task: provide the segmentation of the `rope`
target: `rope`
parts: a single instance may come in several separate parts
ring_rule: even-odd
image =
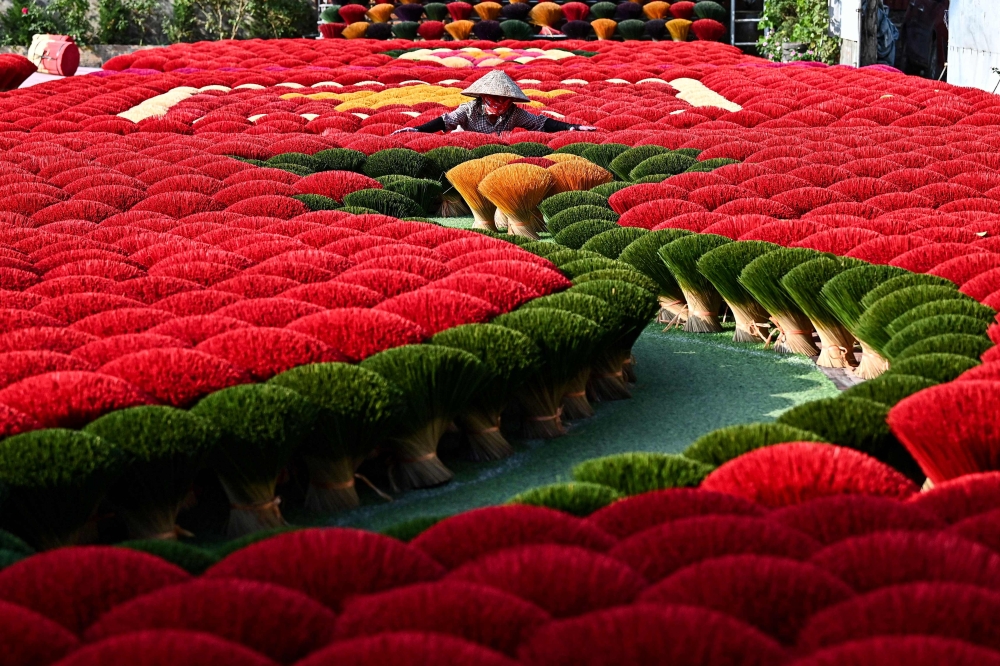
[[[281,500],[280,496],[276,496],[272,499],[264,502],[259,502],[251,504],[230,504],[231,510],[238,511],[249,511],[257,513],[262,513],[271,512],[280,518],[280,512],[279,507]]]

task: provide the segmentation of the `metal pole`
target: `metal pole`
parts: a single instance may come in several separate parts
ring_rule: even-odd
[[[736,4],[736,0],[730,0],[730,7],[731,11],[730,16],[730,29],[731,45],[735,46],[735,32]]]
[[[864,39],[863,33],[864,21],[863,22],[864,14],[863,6],[864,0],[862,0],[858,5],[857,13],[858,27],[858,39],[856,52],[855,65],[856,68],[860,68],[861,64],[861,57],[862,43]]]

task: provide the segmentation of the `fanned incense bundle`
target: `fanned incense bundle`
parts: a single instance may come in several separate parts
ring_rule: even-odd
[[[854,266],[851,259],[838,259],[822,257],[807,262],[789,271],[781,281],[782,285],[802,311],[808,316],[820,337],[822,349],[816,364],[821,367],[849,368],[857,364],[853,351],[854,337],[838,320],[836,316],[827,306],[820,294],[822,287],[835,276]]]
[[[687,318],[684,324],[684,331],[699,333],[720,332],[721,328],[718,318],[722,304],[722,298],[711,282],[697,270],[697,262],[704,254],[721,246],[732,242],[727,238],[711,234],[691,234],[665,245],[659,249],[659,255],[670,270],[681,287],[687,304]]]
[[[541,27],[540,35],[548,35],[561,34],[552,27],[563,18],[562,8],[557,4],[553,2],[541,2],[534,6],[529,14],[532,23]]]
[[[346,39],[354,39],[363,38],[370,24],[362,21],[358,21],[347,26],[343,31],[342,36]]]
[[[488,198],[508,219],[509,233],[534,239],[538,239],[538,232],[544,230],[544,222],[537,208],[538,204],[547,196],[555,181],[551,174],[544,168],[528,164],[508,164],[490,173],[479,185],[479,192]]]
[[[734,342],[754,342],[766,339],[766,332],[769,328],[768,313],[739,282],[738,278],[743,269],[756,258],[780,248],[776,245],[760,241],[740,241],[723,245],[702,255],[697,264],[698,271],[714,285],[728,305],[734,316],[736,323]]]
[[[478,186],[488,174],[503,165],[496,160],[491,160],[484,158],[461,163],[449,170],[445,175],[462,197],[472,212],[474,217],[473,228],[487,229],[492,231],[496,231],[494,220],[497,208],[493,203],[479,192]]]
[[[602,19],[597,19],[591,23],[593,29],[599,40],[608,40],[612,38],[615,32],[618,23],[611,19],[601,18]]]
[[[791,269],[821,255],[815,251],[804,248],[783,248],[763,255],[748,264],[739,277],[740,284],[768,311],[780,334],[775,346],[776,351],[786,353],[797,353],[812,357],[818,356],[819,351],[812,342],[813,325],[781,284],[781,280]]]
[[[655,0],[644,5],[643,12],[648,19],[663,19],[669,16],[669,3],[659,0]]]
[[[469,36],[474,25],[473,21],[465,20],[459,20],[445,25],[445,29],[451,37],[457,41],[466,40]]]
[[[367,11],[366,16],[374,23],[384,23],[390,21],[392,13],[396,10],[394,4],[378,4]]]
[[[475,5],[474,10],[480,18],[482,20],[496,20],[500,14],[502,7],[501,5],[495,2],[482,2],[477,5]]]
[[[613,175],[608,171],[585,159],[575,159],[571,160],[565,160],[551,166],[547,169],[555,181],[551,194],[556,194],[569,191],[577,191],[588,190],[592,188],[613,181]]]
[[[666,27],[671,36],[674,41],[682,42],[687,41],[689,32],[692,22],[685,19],[674,19],[667,22]]]

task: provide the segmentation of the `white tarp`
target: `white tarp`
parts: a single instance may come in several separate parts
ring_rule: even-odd
[[[1000,69],[1000,0],[950,0],[949,19],[949,37],[947,81],[955,85],[974,87],[992,92],[1000,81],[1000,77],[991,70],[995,67]]]
[[[838,0],[839,10],[839,25],[840,37],[843,39],[858,42],[860,39],[860,13],[861,0]]]

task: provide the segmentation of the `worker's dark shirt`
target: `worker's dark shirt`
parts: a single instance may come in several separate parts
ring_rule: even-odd
[[[471,102],[464,104],[432,121],[416,127],[419,132],[452,131],[459,127],[466,131],[490,134],[508,133],[517,128],[535,131],[555,132],[573,129],[572,125],[541,116],[533,114],[514,104],[505,112],[499,116],[492,118],[486,113],[481,100],[477,99]]]

